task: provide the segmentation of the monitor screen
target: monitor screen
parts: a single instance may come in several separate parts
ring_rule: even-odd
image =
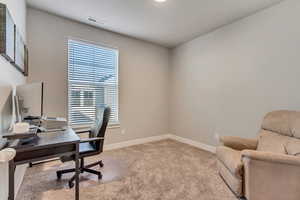
[[[3,133],[7,132],[10,128],[12,124],[13,116],[13,106],[12,104],[13,100],[13,96],[11,91],[6,98],[5,98],[1,107],[0,116],[0,129],[1,133]]]
[[[0,144],[2,140],[1,137],[4,133],[7,133],[11,126],[13,122],[13,91],[11,86],[1,83],[0,84]]]

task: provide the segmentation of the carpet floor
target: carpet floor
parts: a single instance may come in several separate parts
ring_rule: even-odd
[[[237,200],[219,176],[217,172],[216,161],[215,155],[188,145],[171,140],[165,140],[157,142],[149,143],[116,150],[108,151],[104,153],[100,156],[87,159],[86,163],[102,159],[105,165],[101,170],[103,174],[103,179],[99,181],[95,175],[85,173],[80,175],[80,200],[185,200]],[[74,162],[62,163],[58,161],[54,161],[45,164],[37,165],[27,170],[25,177],[16,200],[74,200],[74,189],[68,189],[67,179],[73,174],[63,175],[62,180],[57,181],[55,170],[69,168],[74,166]],[[98,165],[95,169],[99,169]]]

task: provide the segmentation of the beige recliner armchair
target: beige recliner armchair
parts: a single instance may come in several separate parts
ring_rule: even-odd
[[[223,137],[220,139],[224,146],[217,147],[218,166],[220,175],[234,193],[239,197],[245,197],[249,200],[300,200],[300,112],[292,111],[275,111],[266,115],[263,121],[261,129],[258,135],[257,139],[247,139],[236,137]]]

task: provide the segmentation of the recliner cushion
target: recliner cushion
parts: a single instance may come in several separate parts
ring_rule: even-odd
[[[262,129],[281,134],[281,135],[292,136],[292,133],[290,127],[290,122],[295,112],[293,111],[279,110],[281,111],[274,111],[269,113],[265,116],[263,121],[262,124]]]
[[[265,151],[269,152],[276,153],[286,154],[285,146],[288,141],[289,141],[291,137],[281,135],[270,131],[262,130],[259,135],[258,143],[258,147],[257,150],[260,151]]]
[[[296,139],[288,141],[286,145],[285,144],[285,148],[287,152],[287,154],[295,156],[300,156],[300,140]]]
[[[231,174],[240,179],[242,179],[243,175],[243,164],[241,158],[241,151],[238,151],[227,147],[221,146],[222,147],[217,147],[217,151],[216,152],[218,160],[223,163],[226,167],[231,173]]]

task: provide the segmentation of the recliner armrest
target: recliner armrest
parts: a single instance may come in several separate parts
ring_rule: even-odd
[[[91,138],[81,139],[80,142],[81,143],[93,142],[101,140],[104,140],[104,138],[100,137],[94,137],[96,138]]]
[[[241,151],[242,156],[242,160],[244,167],[244,187],[245,197],[248,199],[262,200],[269,199],[280,199],[299,200],[300,198],[299,188],[300,168],[300,157],[283,154],[269,152],[248,150]]]
[[[16,150],[11,148],[7,148],[0,151],[0,163],[4,163],[8,162],[14,158],[16,154]]]
[[[221,137],[220,138],[220,142],[225,146],[232,148],[236,150],[244,150],[246,149],[255,150],[257,149],[258,141],[257,139],[250,139],[238,137],[230,136],[223,136]]]
[[[243,150],[242,153],[242,159],[244,162],[244,159],[257,160],[266,162],[270,162],[284,164],[295,165],[299,165],[300,167],[300,157],[296,156],[289,155],[276,153],[260,151],[247,150]]]

